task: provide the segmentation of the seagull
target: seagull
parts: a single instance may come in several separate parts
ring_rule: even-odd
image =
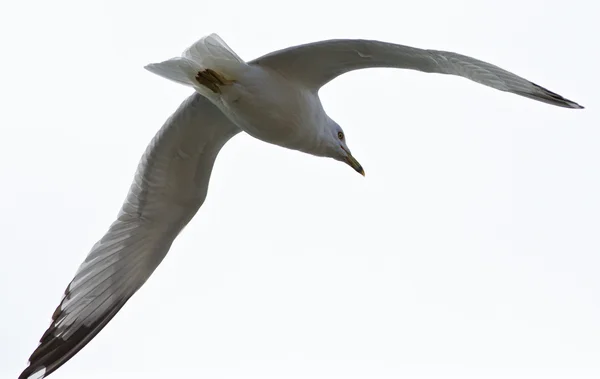
[[[461,76],[481,84],[559,107],[582,109],[580,105],[512,73],[486,62],[451,52],[423,49],[372,40],[340,39],[309,43],[273,52],[248,62],[244,61],[215,33],[197,41],[177,57],[144,67],[149,71],[170,80],[194,88],[194,93],[186,99],[156,134],[142,156],[122,208],[104,236],[94,245],[65,291],[48,327],[19,379],[45,377],[59,368],[94,338],[147,280],[164,258],[176,237],[198,211],[205,199],[214,162],[223,145],[241,131],[266,142],[317,156],[327,157],[343,162],[364,176],[363,167],[352,155],[341,127],[325,113],[318,95],[319,89],[338,76],[353,70],[378,67],[409,69],[425,72]]]

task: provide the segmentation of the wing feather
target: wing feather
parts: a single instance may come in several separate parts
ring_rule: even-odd
[[[268,54],[255,60],[251,63],[272,69],[289,78],[297,80],[315,91],[339,75],[353,70],[377,67],[384,67],[416,70],[424,72],[462,76],[478,83],[503,91],[512,93],[557,106],[571,108],[584,108],[578,104],[525,79],[492,64],[470,57],[446,51],[428,50],[377,41],[361,40],[328,40],[288,48]]]
[[[213,164],[220,149],[239,129],[233,124],[213,105],[198,93],[186,100],[155,136],[142,157],[129,192],[116,220],[102,238],[94,245],[65,291],[63,298],[53,314],[51,325],[44,333],[37,348],[29,358],[29,366],[20,374],[19,379],[33,377],[40,378],[49,375],[82,349],[114,316],[129,299],[146,281],[166,255],[174,239],[191,219],[204,201]]]

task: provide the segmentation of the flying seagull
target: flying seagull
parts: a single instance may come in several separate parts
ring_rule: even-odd
[[[185,100],[153,138],[142,157],[125,201],[117,217],[105,235],[94,245],[65,291],[63,298],[53,314],[51,324],[41,338],[40,343],[29,359],[29,365],[18,378],[43,378],[56,370],[85,346],[115,315],[135,292],[142,286],[164,258],[175,238],[196,213],[205,200],[213,164],[222,146],[237,133],[243,131],[261,140],[291,149],[344,162],[364,176],[364,169],[352,155],[341,127],[325,113],[318,95],[319,89],[337,76],[353,70],[375,67],[403,68],[426,72],[461,76],[481,84],[560,107],[582,109],[580,105],[527,80],[491,64],[466,56],[444,51],[428,50],[371,40],[329,40],[292,47],[271,53],[246,63],[216,33],[198,40],[179,57],[146,66],[149,71],[171,80],[194,88],[195,93]]]

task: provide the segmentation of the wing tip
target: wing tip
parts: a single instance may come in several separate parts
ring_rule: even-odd
[[[571,102],[571,107],[574,109],[585,109],[585,107],[577,103],[573,102]]]
[[[573,109],[585,109],[585,107],[575,102],[570,100],[563,97],[562,96],[559,100],[563,102],[564,106]]]
[[[115,303],[113,307],[97,318],[94,322],[89,325],[82,325],[67,338],[61,337],[56,334],[56,323],[57,315],[53,319],[52,324],[44,334],[39,345],[31,355],[29,359],[29,365],[21,374],[17,379],[41,379],[46,377],[55,371],[68,361],[93,339],[97,335],[125,304],[129,298],[129,296]]]
[[[551,104],[567,108],[576,109],[585,109],[585,107],[560,95],[534,83],[531,83],[537,90],[541,92],[540,100],[545,101]]]
[[[573,101],[567,99],[563,99],[562,106],[567,108],[576,109],[585,109],[585,107]]]
[[[23,370],[23,372],[19,375],[18,379],[42,379],[46,377],[46,367],[44,366],[33,366],[29,361],[29,366]]]

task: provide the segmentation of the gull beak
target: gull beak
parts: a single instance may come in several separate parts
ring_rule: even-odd
[[[356,171],[362,175],[364,178],[365,174],[364,170],[358,161],[349,153],[348,154],[345,159],[345,162]]]

